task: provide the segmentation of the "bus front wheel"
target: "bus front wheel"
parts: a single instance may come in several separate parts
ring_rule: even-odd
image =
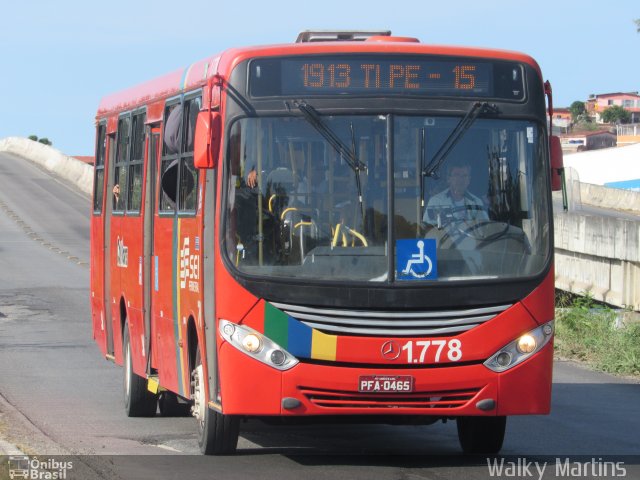
[[[495,454],[499,452],[502,447],[506,428],[506,416],[486,417],[457,417],[457,427],[459,442],[465,454]]]
[[[147,390],[147,383],[146,379],[134,373],[132,364],[130,338],[129,333],[129,326],[127,321],[124,328],[123,346],[124,368],[124,390],[125,410],[128,417],[150,417],[155,415],[157,408],[157,395]]]
[[[196,352],[195,367],[191,374],[192,396],[194,401],[193,414],[197,421],[198,441],[201,452],[206,455],[218,455],[231,454],[236,451],[239,434],[239,428],[240,418],[236,416],[226,415],[213,410],[208,406],[207,397],[204,385],[204,375],[199,347]]]

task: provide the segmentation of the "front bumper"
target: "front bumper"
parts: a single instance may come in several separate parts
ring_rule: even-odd
[[[282,372],[256,361],[226,343],[222,343],[219,353],[220,369],[220,383],[223,413],[235,415],[261,416],[356,415],[419,415],[445,417],[476,415],[516,415],[549,413],[550,404],[553,351],[553,342],[549,341],[540,351],[524,362],[503,373],[493,372],[480,363],[468,365],[414,368],[354,367],[327,364],[301,363],[289,370]],[[410,393],[358,393],[359,377],[368,375],[409,375],[414,377],[414,390]],[[297,408],[283,408],[283,399],[297,399]],[[493,408],[487,408],[488,400],[493,400]]]

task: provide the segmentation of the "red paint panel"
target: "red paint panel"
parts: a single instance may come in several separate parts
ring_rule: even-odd
[[[117,114],[108,118],[107,125],[107,131],[106,133],[110,135],[115,135],[117,132],[117,128],[118,118]]]
[[[128,249],[128,261],[126,267],[118,267],[120,271],[120,290],[125,303],[130,332],[131,350],[133,371],[139,375],[144,376],[146,372],[146,358],[142,356],[142,344],[141,337],[144,333],[144,322],[142,314],[143,308],[143,291],[140,279],[143,273],[141,269],[142,265],[141,261],[143,252],[142,227],[143,219],[142,215],[128,215],[120,218],[120,231],[118,236],[123,245]]]
[[[163,120],[164,107],[165,103],[163,100],[147,105],[146,119],[146,123],[149,124],[160,122]]]
[[[106,327],[104,313],[104,260],[103,221],[103,216],[92,215],[90,219],[90,244],[91,248],[90,261],[90,299],[92,315],[92,327],[93,337],[104,356],[107,352],[106,335]]]
[[[555,281],[554,268],[553,265],[543,281],[529,296],[522,300],[522,304],[531,314],[534,319],[538,324],[543,324],[555,318],[555,310],[554,306],[555,298]]]
[[[178,254],[177,258],[178,266],[184,274],[179,276],[177,283],[178,294],[180,298],[179,324],[180,334],[184,348],[180,348],[181,360],[176,363],[176,368],[181,368],[181,374],[177,377],[182,379],[182,392],[190,392],[190,368],[188,356],[188,324],[189,318],[193,318],[196,326],[200,325],[201,311],[203,307],[201,296],[203,286],[202,281],[202,241],[201,218],[199,215],[194,217],[183,217],[180,221],[180,237],[178,241]]]
[[[528,360],[504,373],[500,374],[499,384],[498,415],[548,414],[550,410],[553,355],[553,341],[550,341],[542,350]]]
[[[215,261],[216,281],[215,297],[216,307],[216,314],[218,318],[226,319],[235,323],[241,322],[258,301],[259,299],[240,286],[227,270],[220,257],[219,249],[216,247],[216,257]]]
[[[122,217],[118,216],[111,216],[109,221],[111,225],[110,236],[110,251],[104,252],[108,257],[105,262],[110,270],[110,286],[111,298],[104,299],[110,303],[105,307],[111,309],[111,316],[114,350],[114,355],[116,363],[122,365],[123,361],[122,348],[122,327],[120,315],[120,301],[122,293],[120,277],[121,277],[121,269],[117,265],[117,244],[120,234],[120,229]],[[106,200],[111,201],[111,194]]]
[[[256,304],[254,308],[244,317],[243,324],[248,326],[259,332],[264,333],[265,300],[263,300]]]
[[[221,346],[219,351],[220,373],[220,381],[223,411],[225,414],[276,415],[280,414],[281,392],[281,375],[279,371],[257,361],[240,352],[225,342]]]
[[[158,272],[152,273],[152,317],[155,346],[158,360],[157,365],[160,384],[164,387],[177,392],[178,386],[176,363],[176,340],[174,330],[172,288],[173,277],[172,250],[174,217],[156,217],[155,221],[154,242],[155,240],[154,255],[158,257]],[[158,291],[155,291],[155,275],[158,275]],[[152,265],[156,264],[152,258]]]

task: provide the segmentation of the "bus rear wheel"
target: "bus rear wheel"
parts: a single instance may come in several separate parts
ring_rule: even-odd
[[[129,324],[125,322],[123,341],[124,373],[124,390],[125,410],[128,417],[150,417],[155,415],[157,408],[157,395],[147,390],[147,382],[145,378],[141,377],[134,373],[132,364],[130,338],[129,333]]]
[[[195,363],[191,376],[192,397],[194,401],[193,414],[197,421],[198,441],[201,452],[206,455],[220,455],[231,454],[236,451],[239,434],[240,418],[236,416],[226,415],[209,408],[204,383],[204,375],[199,347],[196,352]]]
[[[496,417],[457,417],[457,427],[459,442],[465,454],[495,454],[499,452],[502,447],[506,428],[506,416],[498,416]]]

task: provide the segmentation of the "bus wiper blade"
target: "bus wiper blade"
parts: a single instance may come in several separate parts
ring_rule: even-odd
[[[332,129],[325,124],[316,110],[305,102],[301,102],[295,101],[294,104],[302,113],[305,118],[327,141],[334,149],[346,162],[356,175],[356,184],[359,203],[363,222],[364,222],[364,211],[362,190],[360,174],[367,167],[357,158],[354,128],[352,122],[350,128],[352,144],[352,148],[350,150],[335,133]]]
[[[330,144],[345,160],[352,170],[357,172],[366,168],[358,159],[355,154],[355,150],[349,149],[331,129],[324,123],[315,109],[311,106],[304,102],[296,102],[294,104],[303,114],[305,118]]]
[[[460,121],[451,132],[440,148],[436,153],[430,163],[422,171],[422,176],[433,177],[437,177],[437,173],[440,167],[450,152],[459,141],[481,113],[488,110],[497,111],[496,107],[486,102],[474,102],[468,112]]]

